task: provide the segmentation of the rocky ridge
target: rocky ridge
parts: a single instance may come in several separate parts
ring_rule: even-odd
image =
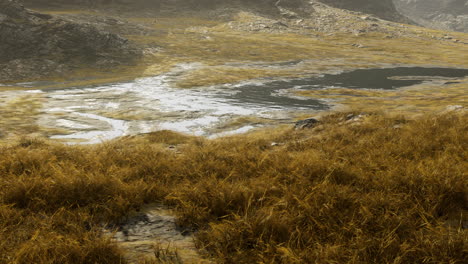
[[[464,32],[468,32],[468,0],[394,0],[397,10],[401,13],[415,21],[422,26],[445,30],[448,30]]]
[[[28,78],[32,79],[51,74],[63,74],[73,69],[84,67],[97,67],[102,68],[111,67],[132,61],[140,56],[140,51],[129,43],[127,39],[123,38],[118,35],[101,30],[88,23],[78,23],[36,12],[27,9],[16,0],[0,0],[0,69],[0,80],[4,81]]]
[[[292,18],[297,14],[304,16],[314,11],[310,9],[310,4],[317,3],[322,3],[333,7],[366,13],[387,20],[399,22],[411,22],[407,18],[398,13],[392,0],[382,0],[378,1],[370,0],[355,0],[351,1],[347,0],[229,0],[160,0],[156,1],[152,0],[96,0],[92,1],[88,0],[25,0],[25,2],[31,5],[42,6],[46,5],[50,6],[59,5],[79,5],[91,8],[95,8],[104,6],[109,7],[116,7],[122,9],[140,9],[144,7],[154,12],[173,10],[173,12],[192,10],[210,10],[231,7],[235,7],[263,14],[278,15],[288,15]]]
[[[370,0],[318,0],[318,1],[337,8],[360,12],[367,13],[386,20],[397,22],[412,23],[409,19],[399,13],[396,8],[392,0],[378,0],[380,1]]]
[[[293,9],[286,9],[285,13],[279,17],[272,17],[250,12],[240,12],[233,20],[217,27],[227,27],[232,30],[251,32],[257,32],[278,34],[291,33],[318,37],[322,34],[330,35],[341,34],[351,34],[355,36],[359,36],[368,33],[382,33],[387,38],[407,37],[430,40],[434,40],[466,43],[466,40],[459,40],[447,34],[446,35],[421,33],[423,31],[415,30],[408,30],[412,26],[386,20],[370,14],[333,7],[319,2],[311,2],[307,8],[312,11],[305,16],[294,12]],[[356,48],[361,48],[361,45],[357,45]],[[210,30],[205,27],[205,31]],[[204,29],[196,29],[199,31]]]

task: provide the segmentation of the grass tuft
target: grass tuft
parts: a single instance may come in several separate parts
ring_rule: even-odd
[[[146,203],[157,202],[172,206],[177,214],[179,228],[195,232],[196,244],[207,256],[220,263],[462,263],[466,258],[468,196],[466,168],[468,120],[464,111],[443,114],[428,114],[415,118],[399,115],[392,116],[372,112],[355,121],[346,121],[351,112],[330,114],[322,117],[320,125],[312,129],[294,130],[288,127],[211,140],[186,136],[166,131],[131,137],[93,146],[67,146],[42,140],[25,138],[0,147],[0,258],[0,263],[126,263],[117,244],[103,236],[102,224],[117,222]],[[177,251],[156,249],[156,258],[145,263],[178,263]]]

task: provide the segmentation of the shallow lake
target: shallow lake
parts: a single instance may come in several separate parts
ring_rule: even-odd
[[[70,132],[66,135],[54,135],[53,138],[84,143],[95,143],[121,136],[167,129],[197,135],[215,137],[235,133],[245,132],[263,124],[257,121],[245,121],[242,125],[229,126],[236,118],[251,117],[264,120],[270,120],[274,123],[291,122],[293,114],[331,109],[331,104],[321,98],[304,98],[293,95],[293,90],[324,89],[332,87],[341,87],[357,89],[394,89],[436,80],[446,82],[457,82],[457,78],[468,76],[468,69],[405,67],[374,69],[360,69],[348,72],[292,79],[261,79],[241,83],[188,89],[174,88],[172,84],[181,72],[188,71],[198,66],[190,64],[180,64],[169,73],[152,77],[142,78],[129,82],[87,87],[79,87],[57,90],[18,91],[15,93],[39,93],[45,98],[42,112],[38,120],[39,126],[65,129]]]

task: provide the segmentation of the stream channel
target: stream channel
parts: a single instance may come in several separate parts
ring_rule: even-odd
[[[87,87],[72,87],[65,89],[51,89],[20,91],[14,93],[38,93],[45,99],[43,109],[38,120],[40,126],[67,130],[68,134],[50,136],[70,143],[92,144],[122,136],[161,130],[171,130],[199,136],[215,137],[246,132],[263,124],[254,120],[268,120],[274,123],[292,123],[294,114],[329,110],[334,105],[321,98],[309,98],[296,96],[293,92],[299,90],[335,88],[340,87],[359,89],[394,89],[418,84],[436,79],[450,83],[468,75],[468,69],[405,67],[370,69],[359,69],[353,71],[292,79],[260,79],[246,82],[188,89],[174,88],[173,83],[183,73],[196,68],[197,64],[180,64],[170,72],[162,75],[142,78],[127,82]],[[225,125],[233,120],[247,117],[256,118],[233,127]]]

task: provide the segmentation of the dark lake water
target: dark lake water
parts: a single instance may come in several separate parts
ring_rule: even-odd
[[[140,78],[126,82],[83,87],[20,91],[10,91],[0,92],[0,102],[25,97],[43,98],[43,110],[37,120],[41,127],[64,129],[70,133],[66,135],[54,135],[53,138],[86,143],[94,143],[126,135],[143,133],[166,129],[197,135],[212,136],[241,133],[262,125],[252,121],[238,126],[223,128],[233,120],[242,117],[258,117],[279,123],[292,122],[292,118],[299,113],[310,113],[316,110],[328,110],[332,104],[323,98],[313,98],[294,96],[290,89],[304,90],[334,88],[341,87],[355,89],[395,89],[435,80],[443,87],[444,83],[461,82],[460,78],[468,75],[468,69],[404,67],[381,69],[362,69],[336,74],[329,74],[291,79],[261,79],[238,84],[229,84],[217,86],[182,89],[174,87],[174,83],[180,77],[180,73],[198,68],[199,65],[182,64],[170,72],[157,76]],[[43,82],[35,85],[49,85]],[[25,84],[34,87],[35,83]],[[274,67],[283,67],[281,63]]]
[[[453,79],[468,76],[468,69],[442,68],[406,67],[398,67],[394,68],[368,69],[360,69],[348,72],[337,74],[327,74],[317,77],[304,78],[274,81],[258,84],[248,84],[235,88],[240,92],[226,97],[226,99],[236,101],[240,103],[250,103],[254,104],[280,108],[303,108],[326,109],[327,105],[318,100],[310,99],[304,99],[282,96],[278,94],[279,91],[293,88],[305,90],[335,87],[358,89],[393,89],[410,86],[436,79],[446,79],[447,83],[453,83]]]

